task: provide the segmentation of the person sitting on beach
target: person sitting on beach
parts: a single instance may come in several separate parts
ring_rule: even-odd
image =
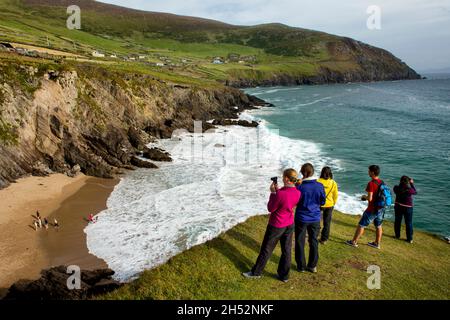
[[[37,219],[37,221],[40,229],[41,227],[42,229],[42,221],[40,215]]]
[[[284,282],[288,281],[289,272],[291,264],[291,258],[292,240],[294,228],[294,208],[301,197],[301,193],[295,188],[295,183],[299,174],[293,169],[286,169],[283,174],[283,181],[284,185],[280,190],[274,181],[269,188],[271,192],[268,204],[268,210],[270,213],[269,221],[259,255],[252,270],[242,274],[248,278],[260,278],[262,273],[278,242],[280,241],[282,254],[279,263],[277,272],[278,274],[278,279]]]
[[[38,228],[38,224],[37,220],[34,220],[34,228],[36,232]]]
[[[59,224],[56,218],[54,218],[54,222],[53,226],[56,228],[59,228]]]
[[[375,203],[377,194],[382,182],[379,177],[380,173],[380,167],[376,165],[371,165],[368,170],[368,174],[371,178],[371,180],[368,184],[366,188],[367,195],[362,196],[361,200],[368,201],[368,206],[360,220],[354,235],[353,239],[345,242],[347,244],[354,247],[358,247],[358,241],[363,234],[366,227],[367,227],[373,222],[375,226],[376,230],[376,238],[375,242],[369,242],[368,245],[375,248],[380,249],[380,244],[382,236],[382,224],[383,222],[385,209],[382,207],[377,207]]]
[[[48,230],[48,222],[47,218],[44,218],[44,220],[43,224],[46,230],[47,228]]]
[[[321,208],[322,212],[323,220],[323,226],[320,239],[320,243],[323,245],[328,241],[329,237],[332,218],[333,209],[337,202],[338,198],[338,187],[337,183],[333,179],[333,175],[332,171],[330,167],[327,166],[322,169],[320,177],[317,181],[323,185],[325,190],[326,196],[326,200],[325,205]]]
[[[417,194],[413,179],[406,176],[402,176],[400,180],[400,184],[394,187],[394,193],[396,194],[395,207],[395,224],[394,222],[395,238],[400,239],[401,227],[403,216],[405,220],[406,229],[407,242],[413,243],[413,225],[412,221],[413,213],[413,195]]]
[[[302,182],[297,187],[302,196],[296,209],[295,218],[295,258],[298,272],[303,272],[308,271],[313,273],[317,273],[317,265],[319,257],[318,237],[320,229],[321,211],[321,206],[325,205],[326,201],[326,196],[323,184],[319,183],[316,179],[313,178],[314,172],[313,164],[307,163],[301,167],[301,172],[303,176]],[[306,264],[305,247],[306,233],[308,233],[309,250],[309,255],[308,264]]]
[[[88,218],[88,222],[91,223],[95,223],[96,221],[96,219],[92,213],[90,214],[89,214]]]

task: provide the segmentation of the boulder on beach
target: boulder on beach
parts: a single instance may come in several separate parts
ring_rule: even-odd
[[[236,125],[246,127],[258,127],[259,125],[259,123],[255,121],[240,120],[224,119],[216,119],[211,123],[214,125],[228,126],[232,125]]]
[[[48,176],[54,172],[49,168],[49,167],[42,163],[43,162],[38,161],[32,168],[32,170],[31,174],[34,176],[43,177]]]
[[[258,127],[259,125],[259,123],[255,121],[251,121],[250,123],[250,121],[242,120],[238,120],[237,125],[247,127]]]
[[[100,269],[91,271],[85,270],[81,270],[80,289],[69,289],[67,282],[72,275],[68,270],[66,266],[59,266],[41,271],[41,277],[37,280],[20,280],[11,286],[4,300],[81,300],[88,299],[95,295],[102,294],[112,291],[122,286],[118,281],[112,279],[112,275],[114,275],[114,271],[110,269]]]
[[[169,153],[161,149],[154,147],[156,148],[151,148],[145,147],[142,154],[144,158],[155,161],[164,162],[170,162],[173,160],[172,159]]]
[[[66,175],[70,177],[75,177],[79,174],[81,173],[81,167],[77,164],[75,165],[71,168],[71,169],[66,172]]]

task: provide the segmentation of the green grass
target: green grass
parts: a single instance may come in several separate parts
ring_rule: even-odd
[[[9,145],[16,145],[18,142],[18,136],[16,132],[14,127],[10,124],[6,122],[2,119],[0,117],[0,141],[2,144]]]
[[[330,241],[324,246],[320,245],[320,256],[317,274],[295,272],[294,260],[289,283],[282,283],[275,278],[277,265],[280,255],[279,246],[275,251],[266,268],[262,278],[258,280],[249,280],[242,277],[241,272],[248,271],[256,260],[267,222],[267,216],[254,217],[237,226],[213,240],[184,252],[170,259],[166,264],[142,273],[138,279],[109,294],[99,297],[101,299],[299,299],[450,299],[449,245],[435,236],[418,231],[415,232],[415,243],[411,245],[401,240],[393,239],[393,224],[386,221],[381,251],[371,248],[364,244],[374,239],[374,231],[372,226],[362,238],[359,249],[347,246],[342,242],[352,237],[359,218],[334,212]],[[367,289],[367,280],[370,275],[366,272],[369,265],[378,265],[381,269],[381,290],[371,290]]]
[[[27,65],[25,60],[19,59],[13,59],[14,63],[10,63],[13,61],[7,59],[5,60],[1,59],[2,56],[0,55],[0,83],[6,83],[11,86],[15,86],[20,87],[22,91],[30,96],[40,87],[40,82],[36,81],[36,77],[42,75],[43,70],[47,68],[48,64],[40,64],[37,70],[36,76],[30,71],[30,68],[36,66],[32,64]],[[17,63],[18,61],[21,65],[18,70]]]

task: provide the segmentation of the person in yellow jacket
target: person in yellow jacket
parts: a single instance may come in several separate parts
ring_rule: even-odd
[[[322,206],[323,224],[320,241],[321,244],[325,244],[329,239],[330,229],[332,218],[333,209],[337,202],[338,198],[338,187],[337,183],[333,179],[333,175],[332,171],[330,167],[324,167],[321,172],[320,178],[317,181],[323,184],[325,189],[326,199],[325,205]]]

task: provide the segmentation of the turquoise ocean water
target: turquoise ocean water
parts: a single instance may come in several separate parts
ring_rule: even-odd
[[[380,164],[382,171],[381,178],[392,188],[404,174],[414,178],[419,193],[415,198],[414,224],[416,228],[446,236],[450,234],[450,79],[431,79],[429,80],[382,82],[375,83],[288,87],[254,88],[245,91],[274,104],[276,108],[265,108],[251,112],[252,116],[264,120],[266,126],[273,129],[279,129],[280,135],[293,139],[306,140],[317,144],[325,156],[339,161],[339,168],[334,174],[342,192],[355,197],[363,193],[368,180],[367,167],[372,164]],[[386,215],[392,219],[393,209]]]

